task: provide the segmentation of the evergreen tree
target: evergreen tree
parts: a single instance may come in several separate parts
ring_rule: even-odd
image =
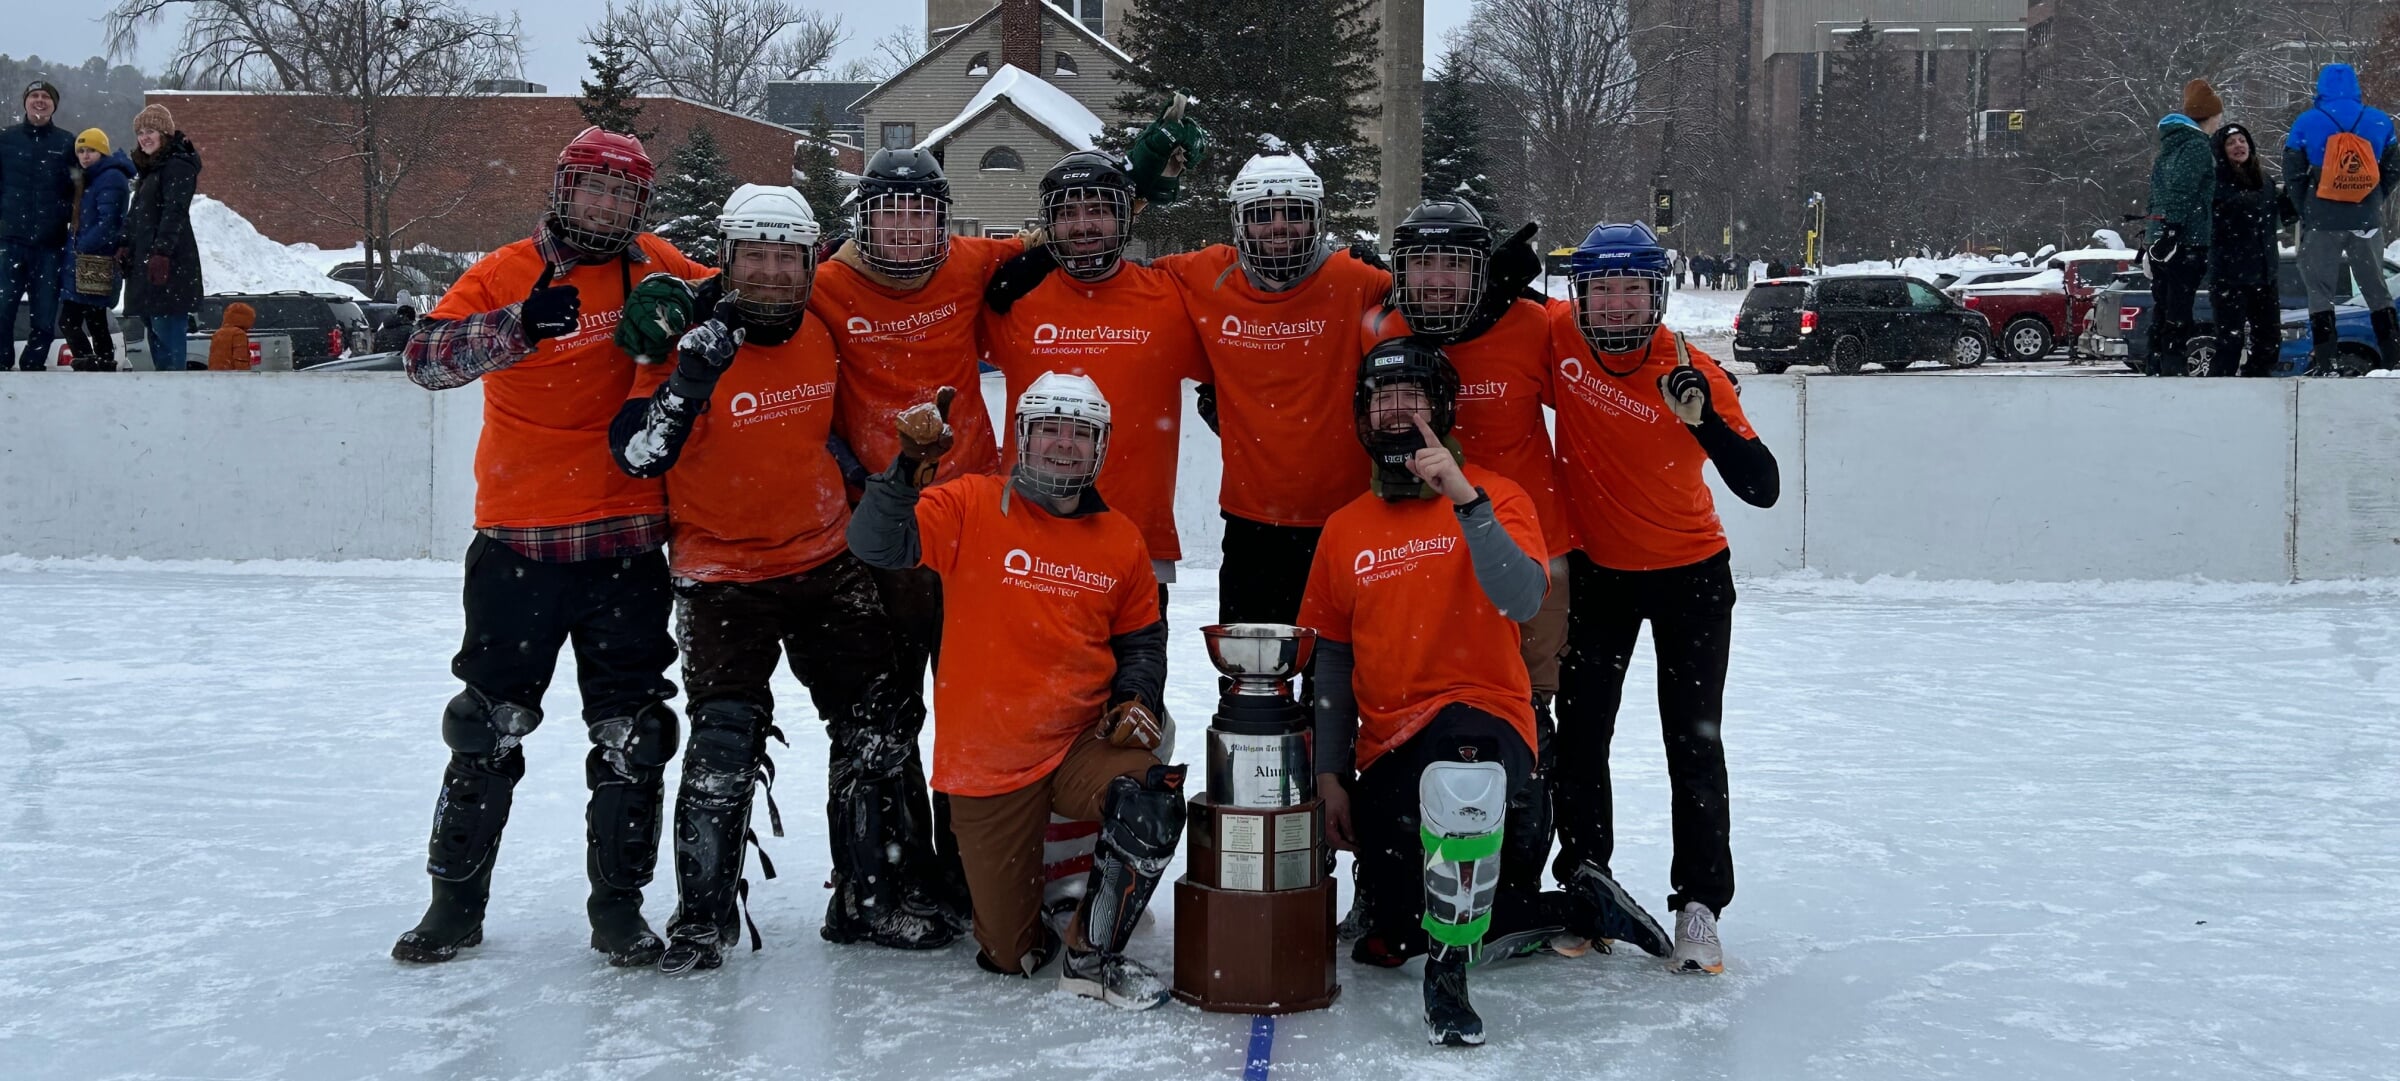
[[[821,105],[815,113],[808,137],[800,142],[795,161],[796,181],[801,193],[818,220],[824,235],[831,236],[846,230],[844,223],[846,190],[840,182],[837,159],[830,136],[830,121]]]
[[[1922,238],[1926,150],[1919,143],[1921,91],[1876,27],[1864,21],[1830,59],[1828,75],[1811,130],[1804,191],[1819,191],[1826,197],[1826,233],[1834,242],[1835,258],[1819,257],[1827,262],[1888,257],[1895,242],[1911,246]]]
[[[659,177],[650,208],[654,231],[693,260],[712,267],[718,264],[720,242],[714,223],[739,182],[711,130],[703,125],[694,125],[685,143],[671,154]]]
[[[582,98],[576,103],[586,122],[605,130],[629,135],[646,142],[656,134],[655,130],[644,130],[639,127],[643,107],[636,96],[637,88],[629,78],[634,67],[626,54],[626,42],[612,36],[589,42],[596,50],[586,56],[595,78],[581,81]]]
[[[1188,115],[1211,131],[1210,160],[1184,175],[1179,201],[1144,211],[1137,232],[1161,251],[1186,250],[1231,240],[1225,191],[1234,174],[1253,154],[1290,152],[1303,156],[1326,183],[1329,226],[1345,241],[1357,232],[1372,232],[1379,155],[1366,139],[1379,111],[1365,100],[1377,83],[1378,31],[1376,0],[1326,0],[1309,4],[1280,0],[1147,0],[1125,18],[1122,44],[1136,63],[1123,77],[1132,87],[1118,99],[1118,109],[1145,119],[1158,113],[1176,90],[1198,99]],[[1120,150],[1129,133],[1114,133],[1112,145]]]
[[[1473,206],[1489,221],[1497,223],[1501,207],[1489,176],[1480,103],[1475,99],[1469,62],[1460,49],[1453,47],[1443,56],[1440,76],[1428,96],[1424,113],[1422,198],[1456,198]]]

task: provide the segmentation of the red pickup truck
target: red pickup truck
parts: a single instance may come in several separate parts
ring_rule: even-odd
[[[2082,249],[2059,253],[2048,260],[2046,272],[2029,278],[1983,286],[1968,285],[1958,290],[1958,300],[1990,321],[2001,358],[2019,361],[2040,360],[2062,345],[2073,355],[2076,339],[2089,322],[2097,291],[2112,282],[2117,274],[2133,264],[2137,253],[2122,249]]]

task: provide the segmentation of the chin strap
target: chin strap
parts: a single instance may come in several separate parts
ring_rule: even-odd
[[[1438,491],[1412,474],[1405,463],[1422,445],[1420,437],[1412,433],[1377,434],[1367,448],[1370,456],[1370,490],[1379,498],[1392,502],[1414,499],[1429,499],[1439,495]],[[1443,436],[1443,445],[1462,466],[1465,461],[1464,451],[1454,436]],[[1381,442],[1387,438],[1391,440],[1387,445]]]

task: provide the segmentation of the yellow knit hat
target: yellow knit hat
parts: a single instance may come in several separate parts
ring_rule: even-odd
[[[100,128],[91,128],[83,131],[78,135],[75,144],[75,150],[80,151],[88,149],[103,155],[111,153],[112,147],[108,136]]]

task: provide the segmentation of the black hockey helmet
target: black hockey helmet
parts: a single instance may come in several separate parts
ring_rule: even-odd
[[[1354,416],[1358,438],[1373,460],[1380,491],[1410,495],[1418,492],[1418,482],[1406,463],[1425,443],[1422,434],[1403,416],[1388,411],[1379,416],[1374,405],[1379,390],[1395,386],[1412,386],[1421,390],[1430,415],[1426,421],[1437,437],[1447,438],[1454,427],[1459,380],[1453,365],[1435,342],[1419,335],[1385,340],[1374,347],[1360,362],[1354,393]]]
[[[1049,249],[1063,271],[1080,280],[1096,280],[1107,276],[1120,261],[1130,227],[1135,186],[1126,168],[1106,154],[1095,151],[1078,151],[1067,154],[1043,176],[1039,188],[1043,223],[1049,234]],[[1113,231],[1080,208],[1096,203],[1107,208],[1114,218]],[[1070,206],[1078,208],[1072,218],[1063,216]]]
[[[1394,230],[1392,248],[1393,283],[1390,303],[1406,317],[1413,332],[1442,336],[1458,332],[1473,320],[1486,287],[1494,234],[1477,210],[1463,200],[1437,199],[1418,204]]]
[[[863,170],[855,196],[858,219],[856,239],[862,260],[874,271],[896,278],[916,278],[938,269],[948,255],[951,190],[940,163],[931,152],[920,148],[884,148],[874,154]]]

